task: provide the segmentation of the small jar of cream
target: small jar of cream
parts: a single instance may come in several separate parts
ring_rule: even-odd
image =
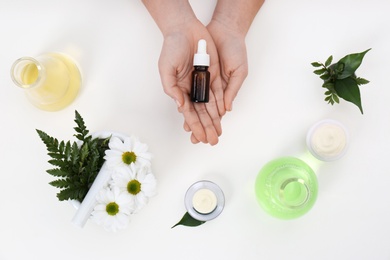
[[[202,221],[208,221],[213,219],[217,217],[223,211],[225,201],[223,193],[219,186],[214,183],[210,181],[203,180],[195,183],[189,187],[186,193],[185,198],[185,206],[189,214],[195,219]]]
[[[313,125],[309,130],[307,134],[306,141],[307,146],[310,152],[318,159],[324,161],[333,161],[338,159],[345,155],[348,145],[349,139],[348,133],[345,127],[339,122],[335,120],[329,119],[325,119]]]

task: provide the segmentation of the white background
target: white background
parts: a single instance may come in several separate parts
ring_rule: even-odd
[[[390,59],[390,2],[386,0],[296,0],[268,0],[258,14],[247,36],[249,74],[234,104],[233,111],[223,118],[223,134],[217,146],[191,144],[188,134],[182,128],[183,120],[172,100],[163,93],[158,72],[157,63],[163,39],[156,25],[140,1],[132,0],[101,1],[58,0],[12,1],[0,0],[0,7],[0,117],[0,157],[2,169],[0,175],[0,260],[36,259],[266,259],[390,259],[390,174],[388,164],[388,148],[390,144],[390,88],[389,83]],[[82,230],[75,227],[70,222],[75,211],[67,202],[59,202],[56,197],[57,190],[47,183],[54,179],[44,172],[50,167],[44,146],[34,129],[40,129],[62,140],[73,140],[74,110],[79,110],[91,131],[111,130],[136,135],[147,144],[154,156],[153,170],[158,180],[158,193],[142,211],[133,217],[127,230],[111,234],[90,221]],[[348,154],[339,161],[324,164],[318,169],[319,193],[316,204],[309,213],[298,219],[287,221],[276,219],[266,214],[257,203],[254,192],[254,182],[259,170],[269,160],[285,155],[299,156],[305,153],[305,135],[311,125],[324,118],[339,119],[349,130],[351,140]],[[22,56],[34,56],[47,51],[60,51],[72,56],[79,62],[83,75],[83,89],[73,104],[58,112],[44,112],[33,107],[26,99],[22,90],[13,85],[8,72],[13,61]],[[361,88],[364,116],[354,105],[341,100],[341,104],[332,106],[326,104],[320,79],[312,73],[311,61],[324,61],[331,53],[336,61],[349,53],[364,51],[371,48],[356,74],[372,81]],[[181,226],[170,229],[184,214],[184,195],[190,184],[202,179],[212,180],[222,187],[226,197],[226,207],[218,218],[195,228]],[[217,0],[192,0],[192,5],[200,20],[207,25]]]

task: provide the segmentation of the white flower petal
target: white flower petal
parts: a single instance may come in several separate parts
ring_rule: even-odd
[[[120,212],[121,212],[128,215],[134,210],[135,205],[135,201],[133,197],[126,192],[128,191],[123,191],[121,195],[117,200],[118,205],[120,205],[120,209],[119,207]]]
[[[138,168],[137,171],[136,175],[136,179],[142,183],[147,173],[147,167],[140,167],[142,168]]]
[[[126,191],[127,189],[128,182],[134,179],[135,177],[135,170],[134,172],[131,170],[135,168],[131,167],[122,167],[118,168],[112,176],[111,186],[119,187],[122,191]]]
[[[126,147],[122,141],[119,137],[114,136],[112,137],[111,138],[109,142],[109,147],[111,150],[115,150],[123,152],[125,148]]]
[[[148,199],[143,192],[138,193],[135,197],[136,207],[139,209],[143,207],[148,203]]]
[[[126,227],[128,220],[126,223],[125,219],[129,217],[130,212],[133,210],[133,206],[134,202],[130,199],[117,187],[113,187],[112,189],[106,188],[102,189],[99,193],[97,197],[98,204],[95,206],[94,210],[91,214],[91,219],[99,225],[103,225],[105,229],[113,231]],[[108,214],[106,210],[107,204],[111,203],[114,202],[118,205],[119,212],[114,216]]]
[[[94,211],[100,211],[98,212],[102,211],[105,211],[106,210],[106,206],[103,204],[98,204],[94,207]]]
[[[106,212],[100,211],[93,211],[91,214],[91,219],[99,225],[101,225],[104,221],[107,216]]]
[[[128,149],[126,150],[122,150],[125,151],[131,151],[133,149],[135,140],[134,137],[126,137],[128,138],[124,138],[123,144],[124,144],[125,149]]]
[[[133,152],[136,156],[136,160],[134,164],[138,167],[145,165],[150,165],[151,155],[148,151],[148,145],[141,143],[135,136],[126,137],[122,140],[117,137],[113,136],[110,140],[109,145],[109,149],[106,150],[104,159],[106,160],[108,167],[115,167],[119,165],[129,166],[123,162],[122,157],[123,153],[128,152]]]
[[[122,158],[121,157],[123,153],[123,152],[116,150],[111,150],[107,149],[105,152],[105,159],[108,160],[113,160],[113,157],[114,159],[119,161],[120,160],[116,157],[118,157]]]
[[[157,192],[156,190],[157,182],[153,174],[147,174],[142,184],[142,192],[144,192],[145,196],[150,197],[154,196]]]
[[[122,228],[126,227],[129,222],[129,217],[127,215],[123,214],[119,214],[116,216],[117,220]]]

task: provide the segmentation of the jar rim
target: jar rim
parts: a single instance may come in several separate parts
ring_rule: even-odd
[[[11,72],[11,78],[15,84],[16,85],[21,88],[26,89],[30,89],[36,87],[42,80],[44,76],[44,68],[39,61],[34,58],[26,56],[18,59],[12,64],[10,74]],[[31,64],[35,65],[38,72],[37,78],[32,83],[28,84],[25,83],[21,78],[21,76],[22,70],[26,68],[26,66],[31,65]]]

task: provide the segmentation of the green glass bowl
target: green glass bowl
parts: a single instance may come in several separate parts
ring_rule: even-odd
[[[256,178],[255,187],[256,196],[259,203],[266,212],[275,217],[282,219],[293,219],[301,216],[308,212],[314,205],[317,197],[318,189],[318,183],[316,175],[310,166],[300,159],[293,157],[283,157],[271,161],[264,165]]]

